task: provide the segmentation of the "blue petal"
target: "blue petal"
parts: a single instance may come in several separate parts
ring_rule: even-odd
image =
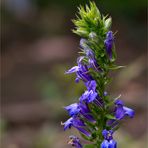
[[[95,80],[91,80],[93,81],[87,81],[89,82],[85,83],[86,86],[89,91],[91,90],[95,91],[96,89],[97,84]]]
[[[79,83],[80,79],[79,77],[76,77],[75,82],[78,83]]]
[[[102,70],[99,65],[98,65],[96,60],[94,59],[89,59],[89,61],[90,67],[94,69],[95,71],[99,72],[103,71]]]
[[[121,100],[119,99],[118,98],[115,102],[116,105],[120,105],[123,106],[124,104],[125,103]]]
[[[66,130],[66,129],[71,127],[72,126],[72,122],[73,118],[69,118],[68,120],[63,123],[64,127],[64,130]]]
[[[112,31],[109,31],[106,36],[106,38],[104,42],[106,49],[107,55],[108,53],[110,60],[112,57],[112,48],[114,40],[114,39]]]
[[[87,44],[87,40],[82,38],[80,40],[80,45],[83,49],[84,48],[87,46],[86,42]]]
[[[102,132],[102,134],[104,137],[106,139],[108,132],[105,128]]]
[[[108,148],[109,146],[109,142],[106,140],[104,140],[101,144],[101,148]]]
[[[90,113],[90,110],[87,104],[83,102],[80,102],[79,105],[81,112],[86,113]]]
[[[115,140],[109,140],[111,141],[105,140],[101,143],[101,148],[117,148],[117,144]]]
[[[76,147],[77,148],[82,148],[82,146],[78,137],[71,135],[70,137],[69,135],[70,141],[67,143],[70,144],[71,144],[71,145]]]
[[[82,113],[83,116],[89,121],[95,123],[96,121],[92,115],[88,114],[84,114]]]
[[[110,140],[109,143],[109,147],[107,148],[117,148],[117,142],[114,140]]]
[[[67,71],[66,70],[65,74],[69,74],[79,71],[79,66],[75,66],[73,67]]]
[[[72,124],[74,127],[78,127],[85,126],[84,122],[78,118],[73,118]]]
[[[90,132],[89,132],[83,128],[79,127],[76,127],[80,132],[89,137],[91,136]]]
[[[125,111],[122,106],[118,105],[120,106],[117,106],[115,114],[116,119],[121,120],[123,117],[124,119],[125,113]]]
[[[78,66],[81,66],[82,64],[82,62],[84,58],[84,56],[81,56],[77,58],[77,62]]]
[[[85,50],[86,56],[91,59],[95,59],[95,57],[94,53],[91,49],[87,48],[89,49]]]
[[[68,106],[64,107],[68,112],[70,116],[72,116],[78,114],[80,110],[78,103],[73,103],[75,104],[72,104]]]
[[[96,93],[98,92],[93,92],[91,89],[88,99],[88,103],[89,103],[95,100],[98,94]]]
[[[131,118],[133,118],[135,114],[134,110],[124,106],[123,108],[125,112],[126,116],[127,115]]]
[[[87,120],[91,122],[95,122],[94,118],[93,117],[90,112],[90,110],[87,104],[83,102],[82,101],[79,105],[81,111],[80,112]]]
[[[80,98],[81,103],[82,102],[86,100],[87,100],[87,99],[89,96],[89,91],[85,91]]]
[[[104,135],[104,139],[109,141],[113,139],[113,135],[112,137],[113,133],[113,131],[111,130],[107,130],[105,128],[102,132],[103,137]]]
[[[87,72],[78,71],[77,73],[77,77],[81,79],[85,82],[89,81],[93,79],[88,73],[87,75]]]

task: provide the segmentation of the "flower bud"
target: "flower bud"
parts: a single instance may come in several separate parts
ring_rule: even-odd
[[[112,22],[112,18],[110,16],[109,18],[105,20],[105,27],[107,30],[110,29]]]

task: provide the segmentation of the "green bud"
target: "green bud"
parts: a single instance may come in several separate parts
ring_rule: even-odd
[[[112,18],[110,16],[109,18],[105,20],[105,27],[108,31],[110,29],[112,22]]]

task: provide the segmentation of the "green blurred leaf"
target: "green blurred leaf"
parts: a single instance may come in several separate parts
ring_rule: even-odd
[[[89,145],[84,145],[84,148],[94,148],[94,145],[92,144],[87,144]]]
[[[116,119],[113,115],[109,114],[104,115],[109,119]]]

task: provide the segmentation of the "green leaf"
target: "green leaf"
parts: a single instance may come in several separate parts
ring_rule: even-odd
[[[113,115],[109,114],[104,115],[109,119],[116,119]]]
[[[127,67],[125,66],[120,66],[114,65],[108,68],[111,70],[115,70]]]

